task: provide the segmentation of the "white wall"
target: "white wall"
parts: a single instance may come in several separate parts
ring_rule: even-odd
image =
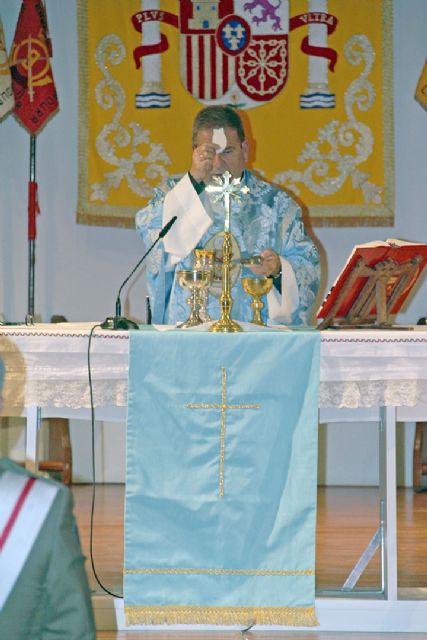
[[[36,251],[35,311],[44,322],[54,313],[64,314],[70,321],[98,320],[112,314],[118,286],[142,254],[141,242],[132,230],[82,226],[75,223],[77,195],[77,138],[78,104],[76,17],[74,0],[47,0],[46,4],[54,51],[53,66],[61,110],[37,138],[37,177],[42,215],[38,219],[38,233]],[[319,243],[323,246],[328,262],[323,294],[327,291],[344,263],[354,244],[392,236],[427,242],[427,168],[425,152],[427,148],[427,114],[413,98],[416,85],[426,54],[427,0],[395,0],[394,57],[396,206],[394,228],[318,228],[314,230]],[[27,310],[27,186],[29,167],[29,135],[9,116],[0,126],[0,310],[8,320],[22,320]],[[320,477],[324,482],[370,484],[376,482],[377,472],[374,462],[377,443],[377,430],[360,425],[330,426],[320,428],[321,454]],[[123,471],[123,427],[99,432],[108,469],[119,445],[122,449],[112,472],[102,469],[101,477],[119,480]],[[80,479],[89,478],[87,451],[90,443],[88,429],[73,425],[73,449],[76,474]],[[142,273],[124,299],[124,312],[144,320],[145,285]],[[411,299],[409,307],[398,318],[399,322],[412,323],[427,312],[427,279]],[[0,11],[8,47],[12,40],[21,2],[17,0],[0,0]],[[410,424],[403,433],[399,470],[401,482],[410,484],[413,428]],[[367,455],[373,464],[365,464]]]

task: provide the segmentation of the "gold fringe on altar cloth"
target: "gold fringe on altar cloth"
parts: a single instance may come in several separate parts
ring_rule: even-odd
[[[307,626],[311,627],[319,625],[314,607],[213,607],[191,606],[127,606],[125,609],[126,625],[159,625],[190,624],[239,625],[249,626],[258,625]]]

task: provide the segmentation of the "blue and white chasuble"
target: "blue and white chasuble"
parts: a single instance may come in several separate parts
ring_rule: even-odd
[[[316,509],[318,396],[320,333],[312,331],[216,334],[187,331],[131,332],[128,409],[124,589],[126,624],[192,624],[316,626],[314,605],[315,583],[315,531]]]

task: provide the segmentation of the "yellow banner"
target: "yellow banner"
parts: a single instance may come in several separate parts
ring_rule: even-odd
[[[392,9],[391,0],[224,0],[205,2],[185,0],[78,0],[79,62],[79,197],[77,219],[79,223],[133,227],[135,212],[151,199],[155,187],[168,175],[179,175],[189,169],[191,154],[191,128],[194,115],[206,104],[233,104],[240,109],[248,131],[251,151],[249,167],[294,194],[307,210],[311,223],[316,226],[388,226],[393,224],[394,193],[392,107]]]
[[[426,60],[417,85],[416,90],[415,96],[418,102],[427,110],[427,60]]]

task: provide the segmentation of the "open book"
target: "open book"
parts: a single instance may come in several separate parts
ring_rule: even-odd
[[[408,242],[395,239],[389,239],[385,241],[375,241],[355,246],[346,264],[326,297],[317,314],[317,318],[324,319],[323,325],[328,326],[332,323],[362,324],[371,322],[385,324],[389,314],[395,315],[401,308],[427,262],[427,244]]]

